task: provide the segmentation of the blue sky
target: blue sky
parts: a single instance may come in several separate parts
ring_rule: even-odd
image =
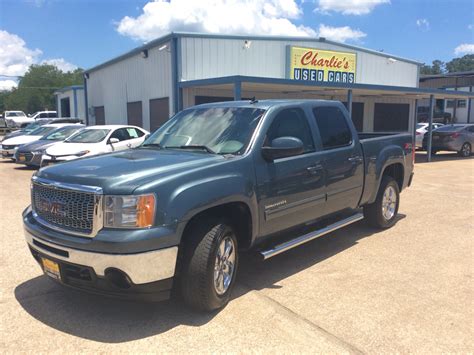
[[[250,2],[234,0],[172,0],[172,4],[166,3],[148,4],[148,1],[112,0],[0,0],[0,48],[10,47],[12,53],[0,53],[0,75],[20,75],[29,64],[50,61],[63,66],[66,70],[75,66],[89,68],[172,30],[193,30],[211,32],[272,34],[319,35],[408,58],[426,62],[436,59],[448,61],[454,57],[474,52],[474,0],[316,0],[312,1],[284,0],[254,0]]]

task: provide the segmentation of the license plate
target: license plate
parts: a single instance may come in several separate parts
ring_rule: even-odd
[[[59,264],[51,260],[42,257],[42,261],[43,267],[45,274],[55,279],[60,280],[60,271]]]
[[[19,157],[19,161],[21,162],[26,160],[25,156],[21,155]]]

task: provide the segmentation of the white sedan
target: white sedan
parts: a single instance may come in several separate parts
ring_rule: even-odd
[[[22,135],[6,139],[1,142],[1,153],[3,158],[8,158],[13,159],[16,149],[21,146],[35,141],[39,139],[60,127],[66,126],[71,124],[45,124],[24,135]]]
[[[149,132],[141,128],[135,126],[115,125],[102,125],[87,127],[64,141],[48,148],[42,158],[41,167],[54,163],[68,161],[83,157],[124,150],[136,147],[142,144]]]
[[[424,135],[428,132],[428,128],[429,124],[427,123],[418,123],[416,127],[416,134],[415,139],[416,147],[418,148],[422,148]],[[432,129],[434,130],[444,125],[440,123],[433,123],[433,127]]]

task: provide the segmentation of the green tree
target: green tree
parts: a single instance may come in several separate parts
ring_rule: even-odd
[[[446,68],[449,73],[458,72],[473,71],[474,69],[474,54],[469,54],[459,58],[455,58],[452,60],[446,63]]]
[[[434,60],[431,65],[429,65],[423,64],[421,68],[420,73],[426,75],[435,75],[444,73],[446,64],[443,62],[439,60]]]
[[[83,81],[82,76],[83,71],[80,68],[70,72],[63,72],[53,65],[43,64],[41,65],[32,65],[18,83],[18,87],[9,92],[3,100],[4,110],[21,110],[28,113],[32,113],[36,111],[45,110],[54,110],[56,107],[54,92],[62,87],[74,85],[82,85]]]

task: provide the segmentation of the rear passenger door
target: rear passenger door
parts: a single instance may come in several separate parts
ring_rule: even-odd
[[[144,140],[145,133],[142,131],[134,127],[130,127],[126,129],[128,134],[130,138],[129,142],[130,144],[130,148],[134,148],[142,144]]]
[[[319,131],[319,136],[324,154],[322,163],[324,168],[325,176],[325,190],[327,198],[325,214],[329,214],[349,208],[357,208],[362,192],[364,176],[363,165],[363,154],[359,143],[357,134],[348,123],[348,120],[341,109],[337,106],[319,106],[313,108],[313,118]]]
[[[258,184],[257,190],[259,203],[260,225],[260,234],[264,236],[298,225],[317,218],[324,213],[325,196],[324,191],[324,179],[321,161],[321,152],[317,151],[314,141],[313,131],[306,115],[302,108],[284,108],[275,114],[271,123],[265,134],[265,140],[263,146],[271,146],[271,142],[276,138],[283,137],[294,137],[300,139],[304,146],[304,154],[278,159],[270,162],[263,159],[255,164]]]

